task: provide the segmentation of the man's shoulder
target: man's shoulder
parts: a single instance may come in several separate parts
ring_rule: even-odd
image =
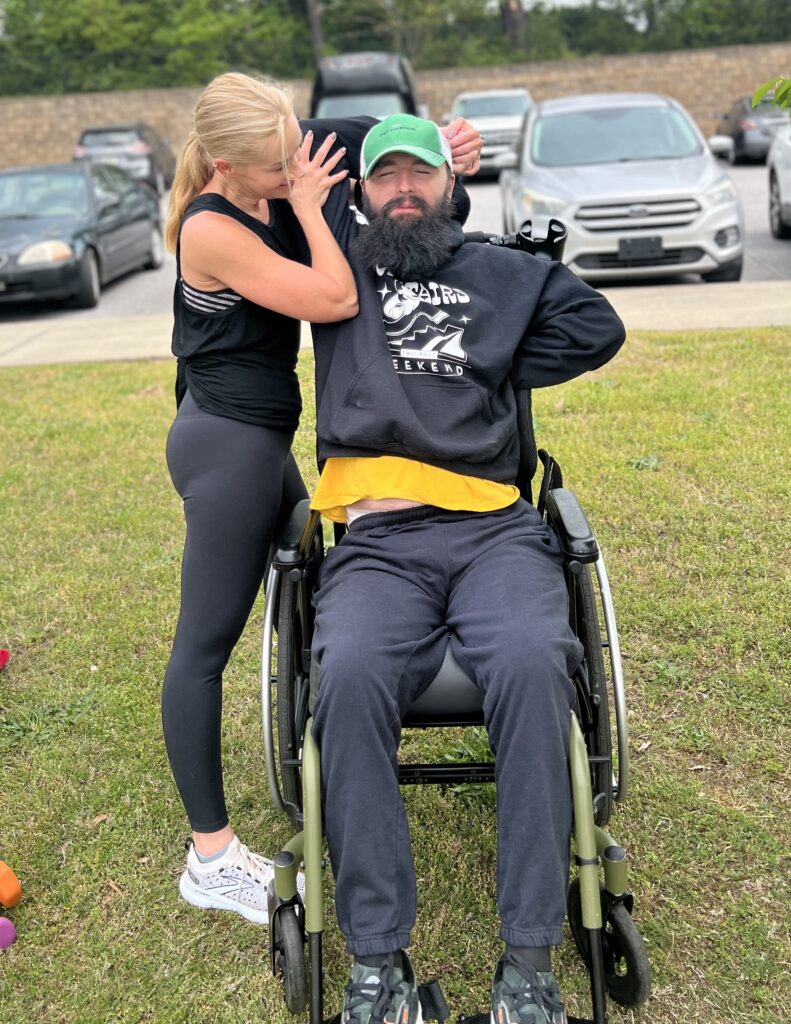
[[[506,275],[506,284],[509,276],[516,274],[529,280],[544,281],[551,265],[549,261],[540,259],[524,251],[484,242],[465,240],[455,251],[448,265],[464,266],[487,272],[487,278],[493,273]]]

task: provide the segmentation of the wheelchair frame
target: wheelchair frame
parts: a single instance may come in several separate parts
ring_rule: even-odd
[[[568,914],[573,938],[589,970],[593,1024],[607,1024],[606,993],[623,1005],[637,1006],[647,999],[650,988],[650,969],[643,942],[631,918],[633,898],[628,888],[625,852],[605,829],[613,801],[624,802],[629,786],[628,724],[619,639],[605,562],[586,517],[573,493],[563,487],[559,466],[546,452],[537,452],[545,469],[536,507],[555,530],[562,545],[572,615],[582,615],[586,653],[581,679],[574,679],[582,707],[570,716],[569,768],[573,805],[573,835],[579,876],[569,885]],[[270,953],[272,971],[283,975],[287,1005],[294,1013],[304,1010],[309,995],[309,1024],[323,1024],[322,936],[324,927],[322,884],[322,816],[319,754],[310,732],[309,705],[313,611],[309,600],[324,553],[320,516],[304,501],[298,504],[278,541],[267,577],[262,652],[262,733],[269,788],[273,804],[290,817],[299,830],[275,858],[275,878],[269,889]],[[480,782],[494,781],[493,763],[399,766],[400,784]],[[520,472],[522,494],[531,502],[530,484],[536,464],[529,395],[521,406],[520,440],[531,456]],[[537,250],[528,221],[516,236],[479,236],[470,239]],[[405,725],[419,727],[481,724],[482,717],[461,716],[459,720],[405,720]],[[554,220],[543,249],[555,257],[565,229]],[[272,710],[274,684],[278,685],[278,730],[281,741],[279,774],[275,749]],[[618,773],[613,772],[608,685],[613,695]],[[277,674],[271,673],[275,623],[280,622]],[[296,878],[301,863],[305,872],[305,903],[297,893]],[[309,978],[303,953],[306,937],[309,957]],[[299,677],[299,693],[291,680],[292,668]],[[593,588],[590,567],[594,567],[599,589]],[[283,754],[284,736],[294,749]],[[609,679],[602,652],[608,650]],[[603,866],[604,884],[599,881],[599,866]],[[603,619],[606,641],[599,633]]]

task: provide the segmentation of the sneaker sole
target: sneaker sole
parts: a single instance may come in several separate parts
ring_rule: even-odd
[[[185,871],[180,878],[179,885],[179,891],[182,898],[188,903],[202,909],[209,909],[226,910],[236,913],[255,924],[265,925],[269,923],[268,910],[257,910],[239,903],[239,901],[218,894],[212,895],[194,887]]]

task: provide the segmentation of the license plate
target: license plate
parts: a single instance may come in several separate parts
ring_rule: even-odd
[[[663,253],[662,239],[658,236],[649,236],[647,237],[640,237],[620,239],[618,254],[620,260],[638,260],[657,259],[662,257]]]

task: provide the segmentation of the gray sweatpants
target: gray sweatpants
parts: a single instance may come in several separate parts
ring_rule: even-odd
[[[498,898],[503,940],[526,947],[561,943],[568,869],[571,803],[567,766],[568,734],[575,697],[571,679],[583,652],[569,627],[567,597],[557,540],[530,505],[520,500],[508,508],[492,513],[450,512],[430,507],[361,517],[328,555],[316,600],[317,617],[313,648],[319,669],[313,728],[320,747],[326,835],[336,883],[336,913],[350,952],[363,957],[407,947],[416,912],[416,889],[408,827],[397,779],[397,756],[403,714],[438,672],[449,641],[456,659],[483,692],[485,724],[495,756],[498,797]]]

